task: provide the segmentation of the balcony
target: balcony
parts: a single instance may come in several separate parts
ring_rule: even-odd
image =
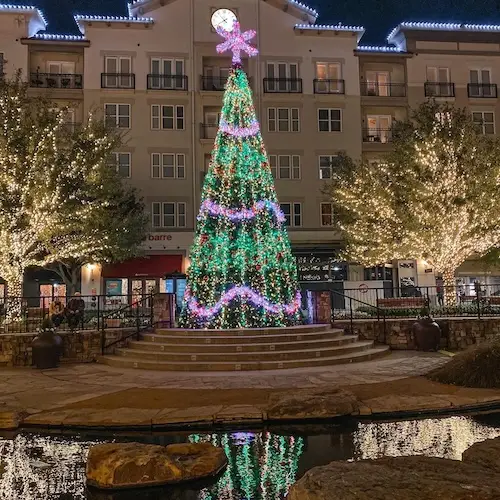
[[[147,77],[147,90],[181,90],[185,91],[188,87],[188,79],[186,75],[170,75],[148,74]]]
[[[41,73],[37,72],[30,74],[30,87],[40,88],[69,89],[82,89],[83,85],[83,75],[79,74],[70,74],[48,73]]]
[[[214,124],[201,123],[200,126],[201,127],[200,136],[201,139],[215,139],[217,133],[218,127],[218,125]]]
[[[425,82],[424,86],[425,96],[428,97],[455,97],[455,84],[448,82]]]
[[[379,83],[375,81],[373,82],[361,82],[360,87],[362,97],[363,96],[393,97],[406,97],[406,83]]]
[[[264,78],[263,82],[264,86],[264,93],[302,93],[302,79],[298,78]]]
[[[228,79],[228,76],[217,77],[215,76],[201,76],[201,89],[205,91],[224,91],[226,83]]]
[[[345,81],[342,79],[314,79],[313,84],[314,94],[345,94]]]
[[[468,96],[472,98],[497,98],[497,85],[495,84],[471,83],[467,85]]]
[[[363,128],[363,143],[375,143],[384,144],[392,142],[392,129],[388,128]]]
[[[129,73],[101,73],[101,88],[112,89],[135,89],[135,74]]]

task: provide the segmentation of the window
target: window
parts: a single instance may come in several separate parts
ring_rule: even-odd
[[[105,120],[107,125],[109,126],[121,128],[130,128],[130,119],[131,109],[130,104],[105,104]]]
[[[116,152],[112,154],[112,159],[113,163],[116,167],[117,172],[119,173],[121,177],[128,178],[131,176],[131,153]]]
[[[301,203],[297,202],[290,203],[281,203],[280,207],[283,212],[285,216],[285,225],[292,227],[299,227],[302,225],[301,214]]]
[[[334,219],[335,215],[334,206],[332,203],[321,203],[321,208],[320,206],[321,214],[321,225],[322,227],[333,226],[334,224]]]
[[[180,59],[174,59],[152,58],[151,61],[151,69],[150,88],[155,89],[185,89],[184,68],[184,60]]]
[[[390,76],[388,72],[366,71],[366,95],[371,96],[390,96]]]
[[[342,130],[342,115],[340,109],[318,109],[318,123],[319,131],[334,132],[334,131],[339,132]]]
[[[151,158],[152,178],[185,178],[185,154],[163,153],[152,153]]]
[[[300,155],[270,155],[269,160],[272,174],[275,179],[300,179]]]
[[[470,73],[469,96],[474,97],[494,97],[494,90],[491,84],[491,73],[489,69],[471,69]]]
[[[316,77],[315,88],[315,93],[343,93],[344,91],[341,69],[341,63],[329,63],[317,62],[315,68]]]
[[[365,138],[364,137],[365,142],[373,142],[386,143],[391,141],[392,137],[392,117],[389,115],[367,115],[367,128]]]
[[[300,127],[299,124],[299,108],[268,108],[268,132],[298,132]]]
[[[132,73],[132,62],[130,57],[107,56],[105,59],[105,63],[103,85],[106,88],[134,88],[134,79]]]
[[[426,96],[451,97],[454,95],[454,86],[450,82],[450,72],[448,67],[427,67],[427,81],[425,86]]]
[[[154,228],[167,227],[186,227],[186,203],[182,202],[152,202],[152,224]]]
[[[320,179],[331,179],[333,176],[333,170],[336,166],[338,159],[338,155],[319,155],[319,175]]]
[[[299,88],[298,63],[272,62],[268,62],[266,68],[266,81],[265,92],[299,92]]]
[[[75,74],[75,62],[53,62],[49,61],[47,64],[47,73],[52,74]]]
[[[154,130],[184,130],[184,106],[180,105],[151,105],[151,128]]]
[[[473,121],[479,126],[483,134],[491,135],[489,134],[495,134],[494,112],[478,111],[473,111],[472,114]]]

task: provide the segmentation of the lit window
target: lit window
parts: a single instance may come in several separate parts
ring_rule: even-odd
[[[331,203],[321,203],[321,226],[324,227],[333,226],[334,224],[334,214],[335,216],[334,205]]]

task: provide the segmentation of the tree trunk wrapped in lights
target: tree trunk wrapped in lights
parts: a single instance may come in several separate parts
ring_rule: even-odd
[[[500,143],[496,138],[485,136],[466,111],[430,101],[421,105],[413,114],[411,121],[396,124],[393,134],[394,149],[380,163],[356,162],[346,157],[341,159],[329,190],[338,215],[339,225],[346,239],[346,257],[369,266],[398,259],[423,259],[438,274],[443,276],[445,296],[447,305],[456,303],[455,271],[469,257],[482,255],[500,242]]]
[[[252,31],[241,33],[237,21],[230,33],[218,27],[217,31],[228,40],[217,47],[219,52],[229,49],[233,50],[233,64],[226,87],[218,132],[203,190],[194,243],[190,255],[191,259],[180,325],[190,328],[211,328],[274,327],[295,324],[299,320],[300,295],[298,291],[296,266],[285,227],[285,217],[278,203],[267,155],[254,109],[252,95],[246,75],[241,66],[240,50],[253,55],[258,51],[246,43],[256,33]]]
[[[0,80],[0,275],[7,283],[7,293],[13,299],[7,301],[7,321],[20,318],[21,302],[13,297],[21,298],[24,271],[31,266],[42,267],[55,262],[112,260],[117,254],[121,257],[133,252],[143,239],[145,222],[142,203],[136,199],[134,191],[123,185],[115,168],[109,164],[110,155],[123,143],[117,131],[108,129],[103,120],[98,120],[92,113],[84,125],[71,132],[65,121],[66,108],[54,109],[54,104],[48,98],[31,96],[26,85],[18,74],[12,81]]]

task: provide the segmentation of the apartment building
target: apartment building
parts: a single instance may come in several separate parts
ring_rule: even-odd
[[[48,92],[55,102],[69,106],[68,123],[83,122],[89,110],[99,107],[109,122],[125,131],[126,143],[116,154],[117,167],[122,175],[142,192],[151,219],[145,249],[146,257],[111,266],[87,266],[82,273],[83,293],[138,293],[171,287],[167,274],[184,271],[189,264],[189,248],[192,243],[203,181],[215,136],[230,59],[215,52],[220,39],[210,24],[213,13],[222,7],[234,11],[244,29],[257,29],[258,57],[243,61],[254,93],[255,105],[275,178],[278,196],[288,220],[290,239],[299,264],[299,278],[304,288],[342,287],[342,282],[395,281],[412,276],[416,285],[433,284],[434,274],[424,263],[399,263],[371,269],[336,261],[334,256],[341,246],[340,236],[334,232],[335,215],[322,190],[330,178],[335,156],[340,152],[378,162],[391,148],[393,121],[406,118],[409,109],[431,95],[470,107],[486,133],[496,133],[497,95],[494,79],[499,73],[500,27],[418,23],[402,23],[390,33],[387,46],[362,46],[363,27],[315,24],[319,13],[296,0],[226,0],[219,4],[203,0],[138,0],[129,5],[129,17],[82,15],[74,16],[81,35],[47,35],[47,22],[38,8],[0,5],[0,37],[4,74],[11,75],[19,68],[26,74],[33,92]],[[55,278],[39,272],[30,277],[33,293],[56,294]],[[464,272],[479,275],[480,270],[473,266]]]

